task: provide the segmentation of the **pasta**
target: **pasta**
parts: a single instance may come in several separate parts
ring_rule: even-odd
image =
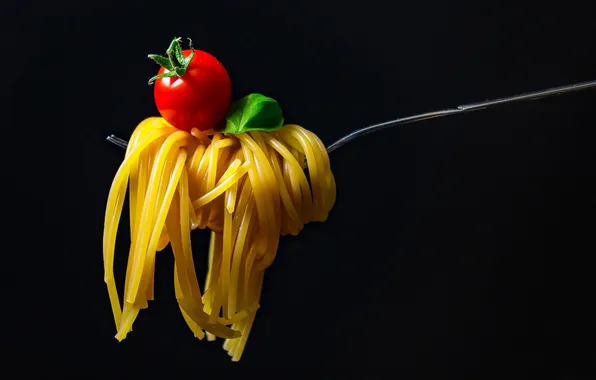
[[[156,254],[170,245],[175,259],[174,288],[180,311],[189,328],[198,339],[225,339],[223,346],[234,362],[240,360],[258,309],[265,270],[275,261],[280,236],[298,234],[308,222],[325,222],[335,202],[336,194],[335,181],[325,147],[315,134],[297,125],[286,125],[274,131],[266,132],[253,130],[245,133],[227,134],[211,130],[204,132],[193,129],[190,133],[173,127],[160,116],[143,120],[133,132],[123,161],[114,178],[108,198],[104,223],[103,254],[105,278],[119,342],[126,337],[139,313],[154,297],[154,271]],[[122,305],[113,274],[116,235],[127,191],[129,196],[130,244]],[[211,230],[208,258],[208,273],[201,288],[194,265],[190,231],[198,228]]]

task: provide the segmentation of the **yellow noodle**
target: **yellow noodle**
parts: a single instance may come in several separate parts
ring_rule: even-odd
[[[321,194],[320,185],[317,180],[312,180],[318,178],[319,163],[317,161],[313,148],[301,133],[292,128],[292,126],[288,126],[289,130],[280,131],[281,134],[288,136],[287,142],[291,142],[293,138],[299,143],[307,159],[307,163],[309,171],[309,175],[311,180],[311,185],[313,196],[313,204],[314,204],[312,217],[316,220],[320,219],[319,212],[316,211],[324,212],[321,203]]]
[[[311,132],[293,125],[291,128],[302,133],[305,137],[309,144],[313,146],[313,150],[319,166],[319,173],[318,180],[322,183],[319,185],[327,187],[331,190],[322,193],[322,201],[324,202],[322,210],[329,210],[333,207],[335,200],[335,183],[332,172],[330,168],[330,163],[328,155],[322,142],[315,134]],[[328,212],[321,214],[321,222],[325,221]]]
[[[222,174],[227,177],[226,171],[233,165],[235,168],[240,165],[241,161],[237,164],[230,164],[230,159],[234,154],[232,150],[226,148],[236,143],[234,140],[229,138],[221,140],[214,144],[218,147],[217,171],[216,177],[221,179],[217,181],[216,186],[223,180]],[[226,200],[223,195],[218,195],[211,203],[207,225],[211,230],[220,232],[223,231],[223,227],[222,223],[223,219],[223,206]]]
[[[232,157],[232,150],[223,148],[224,149],[218,149],[218,161],[216,178],[221,178],[216,181],[216,186],[222,182],[225,176],[226,178],[230,175],[225,172],[235,171],[240,166],[241,161],[230,163],[229,159]],[[222,225],[225,197],[224,195],[219,195],[211,202],[208,220],[208,227],[212,230],[219,231],[223,231],[223,225]],[[220,140],[217,144],[220,145],[228,141],[233,142],[231,139]]]
[[[159,241],[157,247],[157,251],[159,252],[166,248],[169,243],[169,238],[167,234],[167,230],[168,229],[164,228],[159,239]]]
[[[188,177],[185,171],[183,172],[180,179],[178,193],[180,197],[181,206],[180,214],[181,230],[184,231],[186,226],[188,229],[190,226],[184,224],[187,223],[184,213],[190,214],[189,209],[190,203],[190,199],[188,199]],[[197,339],[204,339],[205,334],[201,327],[192,319],[179,303],[179,308],[185,321]],[[178,275],[178,268],[176,267],[174,271],[175,293],[176,299],[180,300],[183,296]],[[183,249],[189,251],[188,256],[192,257],[191,247],[189,245],[190,241],[183,241]],[[182,207],[185,203],[187,207]]]
[[[250,282],[250,274],[252,273],[252,269],[256,258],[256,249],[254,245],[251,245],[248,250],[248,254],[245,263],[244,274],[245,272],[244,293],[244,298],[250,302],[252,299],[251,295]]]
[[[141,283],[140,287],[143,288],[148,285],[145,282],[153,271],[154,267],[155,255],[161,232],[165,224],[165,217],[169,209],[171,200],[178,184],[186,158],[186,151],[183,150],[179,151],[175,166],[168,182],[165,187],[165,193],[161,204],[156,215],[158,216],[152,231],[147,252],[147,259],[150,263],[150,267],[146,266],[142,275]],[[184,216],[184,220],[188,225],[188,212]]]
[[[193,202],[193,207],[199,208],[205,205],[213,200],[220,195],[224,193],[227,189],[241,178],[246,172],[250,170],[250,165],[246,163],[235,172],[228,177],[210,191],[202,196],[198,199]]]
[[[211,236],[209,245],[208,264],[208,268],[212,268],[214,264],[214,259],[215,237],[215,233],[211,231]],[[205,282],[205,286],[206,292],[209,288],[211,283],[211,271],[209,271],[206,276]]]
[[[152,224],[155,214],[151,208],[157,201],[157,197],[159,190],[156,186],[149,186],[143,207],[143,211],[139,220],[139,236],[135,245],[135,256],[133,260],[132,273],[131,272],[129,293],[125,296],[128,303],[134,304],[136,299],[145,261],[147,249],[149,242]],[[180,146],[186,136],[183,132],[174,132],[169,136],[161,147],[153,167],[149,181],[151,183],[157,184],[161,182],[162,171],[160,170],[164,164],[169,151]]]
[[[161,183],[158,188],[158,194],[156,200],[156,204],[151,207],[158,211],[155,216],[163,215],[169,209],[169,200],[173,195],[179,177],[181,174],[187,154],[183,151],[184,157],[178,157],[177,162],[178,166],[176,167],[172,176],[168,176],[172,171],[173,157],[177,151],[172,151],[169,156],[162,171]],[[144,269],[144,273],[140,287],[140,291],[145,291],[145,296],[142,300],[143,304],[142,308],[148,308],[147,301],[154,299],[154,277],[155,261],[154,257],[159,248],[165,245],[165,219],[163,223],[158,224],[152,230],[147,256],[150,260]],[[155,224],[156,221],[154,217],[150,223]],[[155,250],[152,248],[155,243]],[[155,239],[158,239],[154,244]]]
[[[272,238],[279,235],[279,226],[275,224],[275,219],[274,204],[277,200],[279,194],[273,183],[275,179],[268,161],[263,152],[249,135],[238,135],[244,150],[246,160],[250,166],[248,173],[254,193],[257,209],[261,234],[268,237],[259,240],[259,256],[267,256],[274,248]]]
[[[236,181],[226,192],[226,198],[225,202],[226,206],[226,210],[230,213],[233,213],[235,209],[235,204],[237,196],[238,188],[238,182],[240,181]]]
[[[199,170],[201,162],[206,162],[206,160],[203,160],[206,150],[206,146],[201,144],[194,150],[188,165],[188,170],[189,182],[193,183],[199,180]],[[191,197],[196,197],[196,194],[191,194]],[[190,191],[195,190],[193,187]]]
[[[113,272],[114,251],[115,247],[116,231],[118,227],[127,186],[127,178],[130,171],[130,165],[147,146],[152,142],[165,134],[160,131],[156,131],[147,136],[138,144],[136,149],[127,156],[126,156],[115,177],[108,197],[104,225],[103,255],[104,261],[104,280],[107,285],[111,305],[116,325],[119,326],[121,322],[121,312],[119,300]]]
[[[232,255],[232,214],[226,211],[224,217],[223,241],[222,262],[220,269],[220,290],[226,299],[229,291],[231,257]],[[222,303],[222,313],[225,318],[230,318],[229,309],[229,304],[225,298]]]
[[[125,283],[124,294],[128,294],[128,285],[134,257],[134,246],[136,241],[137,225],[141,213],[145,195],[148,184],[148,178],[150,170],[150,166],[157,149],[161,143],[161,140],[164,136],[150,145],[146,150],[141,153],[138,160],[137,177],[133,176],[131,170],[130,185],[130,192],[129,199],[131,210],[130,220],[131,236],[131,244],[128,259]],[[136,190],[136,194],[133,194],[133,189],[135,186],[135,180],[137,183]]]
[[[222,136],[218,132],[213,138],[212,143],[210,146],[210,159],[208,163],[207,174],[206,186],[205,191],[208,192],[215,186],[216,176],[216,170],[218,166],[218,142]]]
[[[213,131],[188,133],[176,130],[161,118],[148,118],[140,123],[131,136],[124,160],[113,181],[106,208],[104,232],[104,261],[105,279],[117,328],[116,338],[121,341],[131,329],[138,314],[153,298],[156,253],[169,245],[174,255],[174,291],[183,319],[196,338],[212,341],[219,337],[225,339],[224,348],[235,362],[241,359],[259,307],[264,271],[274,261],[281,235],[297,235],[309,221],[325,221],[335,202],[336,188],[328,156],[323,144],[314,133],[295,125],[287,125],[274,132],[253,132],[229,136]],[[131,239],[125,283],[123,309],[121,309],[113,274],[114,250],[116,233],[128,185]],[[192,229],[209,227],[212,231],[210,240],[204,293],[201,292],[194,264],[190,233]]]
[[[216,170],[218,165],[217,143],[222,135],[218,134],[213,137],[213,143],[208,146],[199,165],[199,168],[196,175],[196,180],[192,182],[197,184],[196,189],[190,189],[195,194],[202,194],[211,190],[215,184]],[[210,210],[208,209],[201,209],[196,212],[197,217],[198,227],[202,229],[207,228]]]
[[[215,311],[217,300],[217,285],[214,285],[217,281],[219,274],[218,268],[220,267],[221,261],[221,255],[214,253],[220,251],[221,241],[221,234],[212,231],[211,235],[209,253],[209,259],[208,266],[209,270],[206,277],[205,293],[203,297],[204,305],[204,311],[209,314],[211,319],[215,313]],[[216,336],[210,333],[207,333],[207,339],[211,341],[215,340]]]
[[[201,131],[196,128],[192,128],[191,133],[191,134],[201,142],[205,144],[209,144],[210,143],[208,135],[203,131]]]
[[[295,190],[293,194],[302,193],[303,211],[302,218],[308,222],[309,220],[312,207],[312,197],[308,181],[299,163],[288,149],[281,142],[270,136],[266,136],[265,138],[272,147],[285,159],[285,163],[290,166],[290,172],[291,178],[294,178],[294,182],[298,183],[300,187],[300,191]]]
[[[231,138],[226,138],[224,139],[219,141],[215,143],[214,142],[214,147],[218,147],[216,148],[221,149],[228,147],[232,147],[230,146],[236,145],[236,140],[235,140]]]
[[[240,333],[218,323],[217,320],[211,320],[211,316],[205,313],[203,310],[202,300],[196,279],[196,274],[192,272],[193,268],[192,257],[189,256],[189,252],[184,252],[183,234],[189,235],[190,230],[182,231],[180,223],[181,212],[180,207],[180,200],[175,197],[172,201],[171,209],[167,218],[168,230],[171,235],[171,244],[175,259],[178,278],[180,282],[181,297],[178,300],[180,306],[194,322],[205,330],[217,336],[225,336],[231,338],[238,337]]]
[[[186,313],[181,305],[178,306],[184,319],[187,324],[193,333],[195,337],[202,340],[205,336],[204,332],[197,323],[193,321],[191,317]],[[177,299],[182,299],[182,293],[180,287],[178,276],[178,271],[175,267],[174,273],[174,277],[175,295]]]
[[[245,243],[253,210],[253,204],[252,202],[248,204],[241,223],[234,247],[232,259],[229,296],[228,303],[228,308],[230,315],[234,315],[236,311],[238,292],[238,282],[241,260],[242,262],[242,255],[245,250]]]
[[[299,216],[303,215],[302,206],[302,195],[300,189],[300,185],[298,182],[291,169],[291,165],[286,158],[282,156],[283,162],[283,175],[285,184],[289,191],[291,196],[292,202]],[[297,223],[298,233],[303,227],[301,220],[302,218],[300,217]],[[270,140],[267,141],[270,143]],[[293,155],[295,159],[294,153]]]
[[[241,332],[242,336],[238,339],[235,339],[236,341],[234,345],[228,352],[232,357],[232,361],[238,362],[242,355],[256,315],[256,312],[253,312],[243,323]],[[260,270],[260,272],[253,274],[256,279],[252,295],[258,302],[262,288],[263,280],[263,276],[264,272]]]
[[[203,153],[202,155],[194,177],[194,181],[189,182],[197,185],[190,189],[192,190],[199,191],[204,190],[204,186],[205,182],[202,178],[206,178],[207,169],[209,165],[211,155],[212,145],[209,145]]]
[[[273,168],[276,179],[280,192],[281,197],[289,218],[293,221],[297,222],[300,218],[293,204],[290,196],[285,182],[283,179],[281,169],[279,163],[276,159],[274,161],[274,153],[270,151],[270,159],[273,163]]]
[[[163,180],[159,188],[166,188],[163,191],[163,196],[159,201],[161,203],[157,213],[157,219],[152,229],[151,235],[146,251],[141,251],[135,252],[135,257],[146,255],[147,266],[139,270],[143,272],[140,277],[139,287],[142,293],[135,297],[139,297],[137,302],[126,300],[126,303],[143,308],[147,307],[147,302],[146,292],[142,292],[150,286],[151,274],[154,267],[155,254],[159,235],[163,227],[171,199],[172,199],[186,158],[186,151],[180,151],[174,170],[170,173],[170,177],[167,183]],[[121,337],[125,337],[128,332],[132,329],[132,324],[135,318],[125,318],[126,323],[121,324],[118,332]],[[134,257],[133,260],[133,270],[135,269],[134,264]],[[136,313],[139,313],[135,309],[131,309]],[[131,275],[130,281],[133,280]]]

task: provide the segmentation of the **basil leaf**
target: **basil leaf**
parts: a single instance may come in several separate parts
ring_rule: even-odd
[[[233,103],[226,117],[226,125],[222,131],[223,133],[238,134],[253,131],[273,131],[278,129],[283,126],[284,120],[281,108],[276,100],[261,94],[253,93]]]

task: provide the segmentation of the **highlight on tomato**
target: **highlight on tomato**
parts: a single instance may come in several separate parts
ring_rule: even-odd
[[[164,119],[173,126],[179,129],[190,132],[194,128],[203,131],[216,127],[225,118],[231,103],[231,80],[224,66],[211,54],[193,48],[191,39],[189,39],[190,49],[182,49],[180,44],[181,38],[175,38],[171,43],[164,56],[153,54],[147,56],[161,66],[156,76],[149,80],[149,85],[154,84],[154,99],[159,112]]]

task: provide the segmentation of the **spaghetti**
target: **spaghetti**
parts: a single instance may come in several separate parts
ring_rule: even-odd
[[[122,341],[131,330],[140,310],[148,307],[148,301],[154,299],[154,270],[156,254],[170,244],[175,258],[174,289],[180,310],[188,326],[198,339],[225,338],[224,348],[235,362],[240,360],[258,309],[265,269],[273,263],[277,252],[280,235],[297,235],[309,221],[324,222],[334,204],[336,195],[335,181],[325,147],[315,134],[297,125],[287,125],[270,132],[253,130],[245,133],[230,134],[213,131],[202,132],[195,129],[189,132],[174,128],[164,118],[152,117],[141,122],[132,134],[125,157],[112,183],[106,208],[103,247],[105,278],[117,331],[116,338]],[[127,191],[129,195],[130,236],[131,240],[125,281],[123,305],[120,301],[113,272],[116,235]],[[211,230],[207,274],[202,291],[194,266],[190,232],[195,228]]]

